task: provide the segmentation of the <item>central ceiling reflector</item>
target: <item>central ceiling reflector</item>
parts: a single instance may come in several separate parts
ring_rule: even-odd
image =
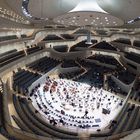
[[[113,27],[120,26],[124,24],[124,21],[112,15],[111,15],[105,11],[97,4],[96,0],[92,0],[84,1],[86,0],[81,0],[81,2],[72,10],[68,13],[58,17],[54,18],[54,22],[61,24],[75,26],[86,26],[103,27]]]

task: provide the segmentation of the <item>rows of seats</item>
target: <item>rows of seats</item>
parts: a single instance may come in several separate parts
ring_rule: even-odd
[[[75,60],[63,60],[61,66],[62,68],[75,67],[79,67],[79,66],[76,62]]]
[[[5,41],[17,39],[20,39],[16,36],[18,35],[9,35],[7,36],[1,36],[0,38],[0,42]],[[21,34],[21,38],[24,39],[22,38],[26,38],[29,37],[25,34]]]
[[[61,73],[59,74],[59,78],[64,79],[72,79],[77,77],[83,73],[84,71],[84,69],[81,69],[77,70],[73,72]]]
[[[62,130],[51,125],[46,122],[41,118],[40,117],[36,111],[31,108],[29,104],[31,104],[27,100],[26,98],[22,98],[13,94],[13,99],[14,105],[18,114],[19,115],[21,119],[28,128],[25,128],[25,127],[21,125],[20,127],[26,131],[28,132],[32,132],[38,135],[43,136],[44,136],[49,139],[49,138],[53,137],[54,138],[73,139],[77,139],[77,133],[69,132],[68,132],[64,130]]]
[[[62,37],[66,40],[71,40],[75,39],[75,36],[74,35],[66,34],[61,34]]]
[[[126,113],[128,109],[130,104],[128,102],[123,108],[121,112],[119,114],[116,119],[111,121],[110,123],[109,130],[110,128],[110,133],[109,131],[108,135],[106,133],[106,136],[111,135],[115,133],[116,130],[119,126],[123,117]],[[98,137],[98,134],[91,134],[91,138],[92,137],[94,136],[95,138],[95,136]],[[117,134],[121,133],[121,130],[119,133],[119,130]]]
[[[67,52],[68,50],[68,46],[66,45],[56,45],[58,46],[53,46],[53,48],[55,51],[62,52]]]
[[[8,55],[17,51],[18,50],[14,49],[12,50],[11,50],[4,52],[0,54],[0,58],[4,56]]]
[[[77,51],[77,48],[81,47],[84,48],[89,48],[87,47],[91,46],[91,44],[86,44],[86,42],[88,41],[84,40],[80,42],[71,47],[70,51]],[[92,45],[96,43],[97,43],[97,40],[92,40],[91,39]]]
[[[30,131],[38,135],[40,135],[48,137],[47,133],[46,133],[42,131],[36,126],[35,125],[29,118],[29,115],[27,115],[22,105],[24,105],[24,99],[20,98],[20,95],[18,98],[17,96],[13,94],[13,102],[16,110],[21,120],[26,124],[27,128],[25,129],[24,127],[25,131],[29,132]],[[32,116],[31,117],[34,119]],[[23,127],[22,128],[23,130]]]
[[[108,35],[108,31],[106,30],[97,29],[95,30],[96,34],[104,36],[107,36]]]
[[[81,34],[79,35],[85,34],[83,35],[87,34],[88,31],[84,29],[80,29],[75,32],[73,33],[76,34]]]
[[[132,73],[127,70],[123,70],[121,71],[117,71],[114,75],[114,76],[124,83],[127,84],[131,84],[135,79],[135,77],[136,75]]]
[[[137,66],[131,63],[127,62],[127,66],[131,67],[132,69],[137,70]]]
[[[131,45],[131,43],[130,39],[123,38],[119,38],[119,39],[114,40],[114,42],[126,44]]]
[[[104,80],[103,75],[100,71],[100,69],[99,71],[97,67],[94,69],[92,69],[88,71],[88,72],[81,76],[77,79],[76,80],[76,81],[85,83],[85,82],[90,85],[93,86],[100,88],[103,87],[103,78]]]
[[[3,81],[0,79],[0,136],[1,134],[0,139],[3,140],[3,138],[4,136],[5,139],[4,140],[6,140],[6,139],[9,140],[17,140],[15,138],[11,137],[5,129],[5,123],[4,108],[4,101],[3,103],[4,99],[4,95],[3,97],[4,93]]]
[[[113,71],[115,70],[108,67],[102,66],[101,66],[91,62],[89,62],[84,59],[78,59],[77,61],[79,62],[81,66],[85,67],[87,69],[99,69],[97,68],[102,69],[103,73],[115,72]]]
[[[41,50],[44,48],[41,46],[34,45],[36,46],[32,46],[26,49],[27,54],[31,54]]]
[[[130,53],[125,53],[125,57],[128,59],[137,63],[140,64],[140,55],[132,52]]]
[[[17,117],[18,116],[13,115],[11,115],[12,118],[20,129],[23,131],[31,133],[34,133],[27,127],[29,126],[25,126],[27,125],[21,120],[22,119]],[[16,109],[17,112],[20,112],[18,111],[20,110]],[[14,101],[14,100],[13,99],[13,101]],[[15,104],[15,103],[14,102],[14,104]],[[20,117],[20,114],[19,116]]]
[[[124,131],[129,131],[137,128],[138,126],[139,128],[139,124],[137,127],[133,124],[132,126],[132,124],[136,118],[135,125],[137,121],[138,123],[138,119],[140,116],[140,109],[139,111],[140,107],[138,107],[132,104],[127,104],[126,106],[121,113],[120,115],[119,113],[118,119],[117,117],[114,121],[113,119],[111,124],[110,129],[112,133],[108,133],[111,134],[117,134],[121,133],[124,128],[126,130]],[[98,136],[107,135],[109,134],[91,134],[91,136]],[[126,126],[125,124],[126,127],[125,128],[123,124],[122,126],[122,122],[124,124],[129,120],[129,124],[128,122]],[[124,118],[123,117],[123,122],[122,119],[123,116],[129,116]],[[133,113],[133,109],[135,108],[135,110]],[[130,119],[129,117],[130,115]]]
[[[114,51],[117,51],[117,49],[105,41],[103,41],[99,43],[92,47],[90,48],[101,49]]]
[[[140,122],[139,124],[140,114],[140,106],[136,106],[135,104],[128,104],[127,109],[125,113],[119,122],[117,122],[117,127],[113,133],[114,134],[116,134],[128,131],[134,130],[140,128]]]
[[[137,102],[140,102],[140,91],[138,91],[134,92],[132,95],[131,93],[130,99]]]
[[[91,68],[91,70],[90,70],[85,74],[83,76],[79,77],[78,81],[81,82],[85,82],[96,87],[103,87],[104,83],[104,78],[104,74],[108,73],[112,73],[113,71],[113,73],[117,70],[115,70],[101,66],[95,65],[94,63],[86,62],[81,60],[80,63],[85,67]],[[119,86],[115,84],[111,78],[109,78],[109,79],[105,81],[108,82],[104,84],[108,84],[108,89],[110,92],[114,92],[116,94],[118,93],[123,95],[126,96],[127,94],[126,92],[122,91],[120,87]],[[125,73],[124,75],[120,72],[123,76],[123,78],[121,75],[117,76],[116,77],[123,82],[128,84],[129,83],[133,82],[134,78],[135,80],[135,75],[127,71],[123,72]],[[130,75],[129,79],[128,76],[128,75]]]
[[[19,92],[20,94],[20,92],[25,93],[29,92],[28,91],[28,87],[35,81],[41,77],[42,76],[37,73],[34,73],[27,70],[21,69],[19,69],[18,72],[13,72],[13,88],[14,90]]]
[[[18,51],[16,49],[10,50],[0,54],[0,67],[6,66],[5,65],[10,63],[16,60],[25,56],[25,54],[24,50]],[[29,55],[36,52],[41,50],[45,48],[40,46],[34,45],[36,46],[27,47],[26,51],[28,55]]]
[[[57,133],[58,129],[54,130],[52,130],[56,128],[47,125],[43,122],[39,120],[39,116],[37,119],[37,114],[36,112],[32,112],[31,108],[28,106],[28,102],[27,99],[19,97],[14,96],[13,99],[15,106],[17,112],[21,119],[21,120],[15,116],[14,115],[12,116],[15,121],[22,130],[39,135],[48,137],[52,137],[52,136],[60,138],[73,139],[78,136],[76,135],[78,134],[66,134],[62,132],[58,131]],[[124,114],[124,119],[123,117],[122,121],[118,119],[116,125],[117,123],[117,126],[115,130],[114,128],[113,134],[117,134],[123,132],[140,128],[140,124],[139,126],[138,121],[140,118],[140,107],[135,105],[129,104],[125,110],[123,116]],[[87,73],[76,79],[76,80],[80,82],[84,82],[88,83],[88,81],[91,86],[93,85],[96,87],[103,87],[104,79],[104,74],[106,73],[110,73],[114,70],[108,68],[89,63],[87,63],[83,61],[79,61],[82,65],[89,69]],[[25,93],[29,90],[26,89],[35,81],[41,76],[36,73],[33,73],[26,70],[20,69],[18,72],[14,73],[13,78],[13,89],[16,91]],[[42,58],[37,61],[32,63],[27,67],[29,67],[34,70],[45,73],[49,71],[61,62],[56,60],[46,57]],[[127,84],[128,84],[132,83],[135,77],[135,75],[126,70],[127,71],[123,71],[115,73],[115,75],[118,79]],[[89,59],[93,59],[103,62],[101,63],[106,63],[108,62],[110,64],[119,66],[119,65],[116,59],[114,60],[110,56],[110,58],[103,56],[95,56],[95,59],[94,57],[90,57]],[[72,79],[78,75],[84,72],[83,68],[80,70],[75,72],[71,72],[63,74],[60,74],[59,77],[62,78]],[[127,94],[121,91],[121,89],[109,80],[109,87],[110,87],[112,91],[123,94],[123,95],[127,95]],[[77,64],[69,59],[69,62],[64,60],[66,62],[63,62],[61,66],[65,68],[66,67],[76,66]],[[132,96],[130,96],[130,99],[133,99],[137,101],[139,100],[139,91]],[[18,51],[15,51],[17,50],[10,52],[9,53],[5,55],[6,54],[1,54],[0,60],[4,57],[8,56]],[[34,52],[36,52],[36,48],[35,50],[30,50],[28,54],[30,54]],[[132,106],[135,109],[131,110]],[[129,121],[129,123],[126,122]]]
[[[42,115],[42,112],[47,119],[48,121],[49,119],[51,124],[52,124],[51,120],[53,120],[50,118],[54,118],[54,120],[56,123],[52,125],[59,126],[60,121],[58,120],[62,119],[62,123],[64,119],[64,123],[62,125],[72,126],[73,127],[85,129],[89,128],[90,129],[95,128],[97,132],[98,130],[98,128],[102,126],[92,119],[97,117],[95,117],[95,112],[85,117],[87,118],[84,118],[83,115],[83,109],[85,105],[84,101],[88,102],[90,104],[89,107],[90,108],[94,102],[100,98],[100,102],[104,101],[105,97],[106,99],[107,100],[103,103],[109,103],[111,97],[111,102],[115,102],[113,103],[120,102],[121,100],[121,104],[119,104],[119,106],[123,106],[122,105],[123,100],[122,100],[116,96],[108,95],[109,94],[108,92],[106,93],[101,89],[96,88],[92,89],[94,88],[91,89],[90,85],[88,85],[88,89],[84,90],[84,85],[80,83],[74,82],[67,80],[57,79],[55,80],[54,80],[57,84],[54,91],[47,89],[49,88],[45,89],[48,90],[42,94],[42,89],[41,85],[37,85],[33,90],[33,92],[31,92],[30,96],[34,106],[38,105],[37,109]],[[61,110],[61,106],[62,108],[63,111],[63,107],[62,107],[60,102],[65,102],[65,100],[69,102],[68,104],[72,105],[75,109],[73,110],[75,113],[74,114],[69,112],[69,110],[67,113],[67,108],[63,113]],[[47,79],[45,82],[46,85],[44,87],[47,85],[51,87],[53,82],[52,81],[51,79]],[[77,91],[75,92],[72,90],[67,90],[65,87],[68,87],[69,85],[70,89],[73,87],[74,89],[78,90],[79,95],[75,97]],[[59,107],[56,110],[56,108],[53,103],[53,102],[56,103],[57,101]],[[62,93],[66,91],[67,96],[64,96],[66,95]],[[88,92],[90,93],[92,93],[88,95],[90,96],[86,96]],[[92,95],[92,99],[89,100],[87,99],[91,97]],[[78,114],[75,112],[80,111],[79,112]],[[50,95],[52,97],[49,97],[49,93]],[[52,98],[52,101],[50,101],[51,99],[49,98]],[[47,108],[47,110],[43,109],[46,108]],[[57,95],[58,93],[58,97],[57,99]],[[77,107],[79,108],[76,109],[76,106]],[[51,85],[49,84],[50,82],[51,84]],[[64,90],[60,90],[63,89],[64,88]],[[81,88],[80,89],[80,90],[77,89]],[[102,92],[102,90],[103,91],[103,95]],[[104,132],[101,130],[100,130],[100,131]],[[61,86],[58,85],[60,84]],[[57,92],[60,91],[62,92]],[[40,89],[41,87],[41,91]]]
[[[137,102],[140,102],[140,79],[137,79],[137,82],[135,84],[134,89],[135,87],[135,92],[134,92],[130,95],[130,99]]]
[[[116,134],[118,134],[122,132],[123,131],[128,131],[139,128],[140,126],[139,124],[138,126],[138,120],[140,117],[140,108],[139,106],[135,106],[134,105],[129,103],[130,104],[126,104],[126,105],[123,109],[122,111],[115,120],[112,120],[112,122],[110,126],[110,132],[105,134],[104,133],[98,134],[91,134],[91,138],[92,137],[98,136],[96,137],[103,136],[107,136],[113,134],[111,133]],[[129,123],[128,122],[126,126],[126,124],[127,120]],[[134,109],[133,111],[132,107],[133,106]],[[128,116],[129,117],[124,117],[124,116]],[[135,122],[134,123],[134,124],[131,123]],[[123,122],[122,120],[123,117]],[[129,118],[129,122],[128,120]],[[131,127],[132,126],[134,127]]]
[[[133,46],[140,47],[140,41],[138,40],[134,40],[133,45]]]
[[[92,86],[99,87],[99,88],[103,87],[104,79],[104,74],[111,73],[115,70],[102,66],[100,66],[90,62],[86,62],[83,60],[79,60],[79,62],[80,64],[88,69],[89,69],[88,72],[78,78],[78,81],[81,82],[85,82]]]
[[[48,35],[41,41],[48,41],[57,40],[61,40],[63,39],[56,35]]]
[[[26,66],[29,68],[36,71],[43,73],[47,73],[48,72],[59,64],[60,64],[60,61],[47,57],[44,57],[36,61],[31,63],[28,65]]]
[[[1,132],[1,128],[2,128],[4,124],[3,111],[3,90],[4,92],[3,87],[3,83],[0,78],[0,134]]]
[[[98,55],[94,55],[89,57],[88,58],[88,59],[95,60],[96,60],[102,63],[113,65],[119,67],[121,67],[120,63],[113,57],[112,56]]]
[[[0,127],[2,127],[3,123],[3,118],[2,113],[3,115],[3,107],[2,109],[3,105],[3,100],[2,102],[3,99],[1,91],[0,92]],[[1,85],[0,84],[0,86],[1,86]]]
[[[71,47],[70,51],[75,51],[77,47],[81,47],[85,48],[91,45],[87,44],[86,45],[86,40],[84,40],[80,42]]]
[[[14,50],[12,51],[7,51],[9,52],[4,54],[3,56],[3,53],[1,57],[0,58],[0,67],[5,66],[5,65],[10,63],[20,58],[25,56],[25,54],[23,50],[21,51]]]
[[[110,78],[112,77],[108,77],[107,81],[106,81],[108,85],[108,90],[111,92],[115,93],[117,96],[117,94],[121,94],[121,95],[125,96],[128,94],[126,92],[122,91],[122,89]]]
[[[10,35],[8,36],[0,36],[0,42],[10,40],[17,39],[19,38],[15,35]]]

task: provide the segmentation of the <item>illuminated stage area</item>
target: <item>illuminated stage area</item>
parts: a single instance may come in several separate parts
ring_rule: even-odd
[[[80,132],[82,131],[95,132],[99,130],[103,131],[110,127],[110,122],[115,119],[121,109],[122,109],[124,102],[120,97],[102,89],[99,89],[86,84],[68,80],[64,79],[50,79],[48,78],[44,84],[36,86],[36,88],[32,90],[32,92],[30,95],[32,102],[32,103],[35,108],[42,116],[47,122],[57,127],[66,129],[69,131]]]

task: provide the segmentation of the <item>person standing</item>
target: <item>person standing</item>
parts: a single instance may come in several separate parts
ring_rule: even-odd
[[[86,118],[88,114],[88,110],[86,108],[85,113],[83,117],[85,117],[86,115]]]

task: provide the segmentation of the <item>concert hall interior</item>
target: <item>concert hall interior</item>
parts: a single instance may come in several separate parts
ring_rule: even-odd
[[[140,140],[140,0],[0,0],[0,140]]]

